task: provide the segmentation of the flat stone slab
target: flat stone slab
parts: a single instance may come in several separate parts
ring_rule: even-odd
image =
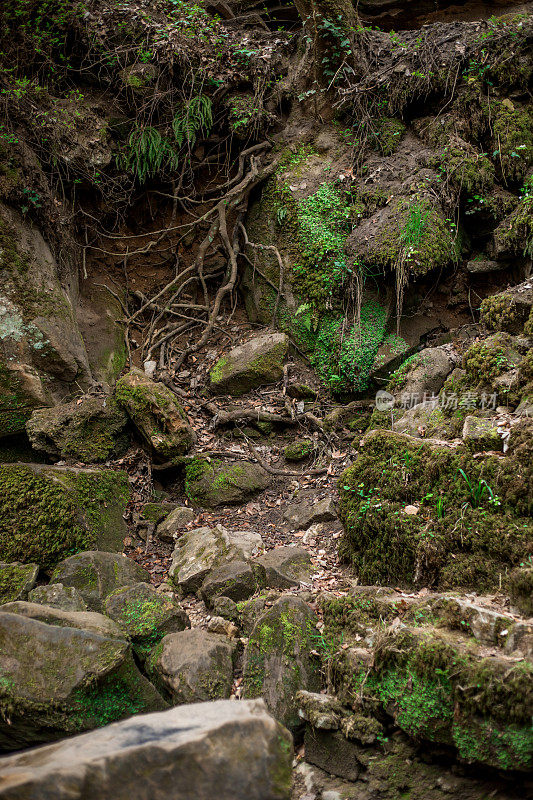
[[[68,800],[161,800],[288,800],[291,786],[292,736],[268,714],[263,700],[238,702],[220,701],[177,707],[167,711],[134,717],[58,743],[0,759],[0,800],[19,800],[23,798]]]
[[[313,523],[332,521],[338,518],[334,502],[331,498],[325,498],[312,505],[305,501],[301,503],[290,506],[284,514],[284,519],[299,529],[306,529]]]

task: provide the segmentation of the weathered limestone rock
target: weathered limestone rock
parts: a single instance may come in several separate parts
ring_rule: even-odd
[[[33,745],[92,728],[141,711],[162,710],[166,705],[154,688],[138,671],[133,661],[129,643],[85,630],[45,623],[22,615],[1,611],[0,616],[0,669],[3,681],[2,696],[0,700],[0,748],[11,749]],[[56,615],[67,613],[55,610]]]
[[[502,450],[503,441],[493,420],[470,415],[465,418],[462,433],[462,438],[470,447],[480,450]]]
[[[87,605],[78,591],[72,586],[65,586],[60,583],[37,586],[36,588],[29,592],[28,599],[30,602],[67,611],[83,611],[87,610]]]
[[[499,271],[505,268],[505,264],[500,262],[484,258],[470,259],[466,264],[466,270],[471,273],[476,274],[485,274]]]
[[[239,617],[239,611],[236,602],[225,596],[217,596],[213,598],[212,605],[213,612],[217,615],[229,621],[236,621]]]
[[[226,637],[199,629],[193,629],[167,635],[149,656],[146,667],[156,684],[173,705],[230,697],[233,678],[233,656],[235,647]]]
[[[287,335],[282,333],[274,333],[257,337],[233,349],[225,356],[220,359],[210,371],[210,391],[215,394],[223,394],[240,395],[263,384],[274,383],[280,379],[283,373],[283,363],[288,350],[289,342]]]
[[[436,435],[438,431],[442,428],[442,416],[439,405],[438,398],[417,404],[408,409],[403,413],[395,410],[394,415],[401,413],[401,417],[393,422],[393,430],[418,438]]]
[[[215,569],[205,578],[200,590],[200,594],[207,606],[212,605],[214,599],[218,596],[225,596],[234,601],[245,600],[265,585],[265,570],[261,565],[248,563],[243,561],[232,561]]]
[[[149,574],[132,560],[120,554],[97,551],[89,551],[79,553],[64,560],[57,565],[52,575],[52,582],[75,587],[91,610],[102,611],[105,599],[114,591],[125,586],[131,586],[141,582],[149,582]]]
[[[135,651],[139,657],[144,658],[148,653],[165,635],[181,631],[191,626],[188,616],[177,602],[160,594],[148,583],[137,583],[132,585],[120,587],[109,594],[104,603],[104,613],[113,619],[126,633],[132,641]]]
[[[90,611],[68,611],[28,601],[18,601],[7,603],[1,607],[1,611],[16,614],[51,625],[80,629],[104,637],[123,640],[129,640],[126,632],[110,618],[99,613]]]
[[[42,464],[7,464],[0,466],[0,558],[38,563],[41,568],[49,569],[69,553],[87,549],[122,550],[124,537],[127,532],[123,514],[129,495],[129,484],[126,472],[120,471],[53,467]]]
[[[267,488],[271,481],[269,474],[259,465],[253,462],[241,461],[235,462],[218,459],[207,460],[206,458],[196,457],[186,467],[185,489],[188,497],[192,503],[210,508],[243,503],[244,501]]]
[[[49,408],[35,410],[25,427],[33,448],[52,457],[72,458],[82,462],[93,463],[107,460],[127,445],[127,439],[123,432],[128,419],[112,397],[95,397],[87,395],[81,399]]]
[[[319,691],[320,679],[318,663],[312,654],[317,618],[304,601],[292,595],[283,596],[267,611],[259,617],[252,630],[244,652],[243,675],[243,697],[263,697],[274,717],[291,729],[297,728],[300,723],[295,695],[298,690]]]
[[[84,389],[91,382],[91,374],[84,345],[78,329],[71,300],[59,281],[57,265],[49,247],[36,227],[25,222],[18,213],[0,203],[0,339],[2,343],[2,353],[0,357],[0,438],[22,431],[34,408],[53,405],[70,393],[73,382]]]
[[[118,402],[125,410],[143,439],[156,455],[167,460],[186,453],[192,446],[196,439],[195,435],[187,420],[185,413],[178,402],[175,395],[163,384],[154,382],[138,369],[133,369],[117,381],[115,395]]]
[[[292,736],[270,716],[261,700],[241,702],[220,701],[179,707],[160,713],[134,717],[93,732],[25,753],[16,754],[3,760],[0,799],[7,800],[34,797],[38,800],[52,797],[56,800],[85,800],[89,786],[92,797],[99,800],[175,800],[179,797],[199,800],[289,800],[291,790]]]
[[[10,563],[0,562],[0,603],[5,603],[26,598],[29,592],[35,585],[39,569],[36,564],[22,564],[18,562]]]
[[[342,718],[346,715],[346,711],[338,699],[334,695],[322,694],[301,690],[297,692],[296,699],[298,704],[300,717],[311,724],[313,728],[328,730],[339,730]]]
[[[256,560],[266,570],[265,585],[270,588],[286,589],[303,584],[311,585],[312,564],[309,553],[305,548],[299,547],[283,546],[268,551]]]
[[[184,506],[180,506],[171,511],[158,525],[156,531],[157,536],[163,541],[169,542],[173,542],[175,537],[187,524],[193,520],[195,515],[192,509]]]
[[[173,553],[171,566],[169,570],[169,578],[174,585],[179,587],[184,593],[195,592],[200,588],[207,575],[215,568],[231,561],[247,561],[259,554],[262,547],[262,540],[259,534],[249,531],[236,532],[227,530],[221,524],[212,529],[205,527],[187,532],[177,540],[177,545]]]
[[[442,388],[446,379],[454,367],[456,362],[449,345],[444,345],[439,347],[427,348],[407,359],[393,375],[387,389],[396,396],[407,395],[411,398],[413,403],[423,400],[424,396],[429,397],[437,394]]]
[[[305,529],[315,523],[332,521],[337,519],[337,515],[334,502],[332,498],[325,498],[311,505],[306,501],[290,506],[284,514],[284,518],[296,528],[301,529]]]

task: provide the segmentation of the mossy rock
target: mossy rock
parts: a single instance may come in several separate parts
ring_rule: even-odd
[[[254,462],[240,461],[235,462],[218,459],[207,460],[203,457],[197,456],[187,463],[185,471],[185,489],[188,499],[196,506],[204,506],[210,508],[229,505],[238,504],[266,489],[270,485],[271,479],[267,472],[260,466]]]
[[[0,745],[5,749],[17,749],[50,741],[101,726],[136,713],[165,710],[166,705],[155,689],[139,672],[133,660],[129,643],[124,640],[110,638],[88,631],[46,623],[18,614],[0,612],[0,660],[1,664],[0,717]]]
[[[485,450],[495,450],[497,451],[502,449],[502,439],[498,431],[497,426],[493,420],[470,415],[465,418],[463,429],[462,437],[468,447],[476,451]]]
[[[21,599],[25,599],[35,585],[39,569],[38,565],[34,564],[22,564],[17,562],[11,563],[0,562],[0,604],[2,604]]]
[[[287,461],[292,462],[298,462],[310,456],[316,448],[316,445],[314,441],[309,439],[298,439],[284,448],[284,456]]]
[[[72,459],[87,463],[93,463],[105,461],[124,450],[127,446],[128,440],[124,433],[128,420],[113,398],[107,397],[101,398],[88,395],[70,403],[34,411],[25,428],[33,447],[37,450],[55,458]]]
[[[187,453],[194,443],[196,438],[184,412],[174,393],[163,384],[151,380],[141,370],[133,369],[117,381],[115,396],[118,403],[125,410],[144,441],[156,455],[167,460]]]
[[[515,303],[513,299],[509,294],[502,293],[486,298],[482,301],[480,319],[490,330],[503,331],[511,333],[518,332],[520,317]]]
[[[51,581],[76,588],[90,609],[99,612],[103,610],[105,600],[112,592],[140,583],[146,583],[149,579],[149,574],[132,560],[120,554],[97,551],[87,551],[71,556],[58,564],[52,574]]]
[[[146,583],[137,583],[130,586],[119,587],[107,596],[104,603],[104,612],[116,622],[126,633],[132,641],[136,655],[143,660],[165,635],[183,630],[191,626],[187,616],[179,604],[173,600],[160,594],[150,585]]]
[[[209,376],[210,382],[209,389],[214,394],[220,394],[241,395],[264,384],[275,383],[280,379],[283,373],[283,363],[288,351],[289,341],[285,334],[275,333],[254,338],[242,345],[233,349],[221,358],[210,371]]]
[[[263,697],[271,714],[291,730],[297,729],[301,723],[298,713],[298,705],[295,698],[297,690],[303,689],[313,692],[319,690],[321,685],[318,661],[313,655],[317,618],[304,601],[294,596],[282,596],[274,605],[257,619],[245,648],[243,667],[243,696],[247,698],[254,697]]]
[[[474,458],[468,449],[432,445],[392,431],[374,430],[364,436],[355,463],[340,477],[340,515],[346,531],[340,551],[353,565],[361,582],[368,584],[434,586],[444,588],[466,587],[479,591],[498,588],[508,572],[533,552],[533,527],[530,522],[533,506],[533,465],[530,460],[527,439],[531,429],[526,424],[505,459],[487,455],[483,460]],[[409,504],[420,508],[418,515],[408,515],[404,510]]]
[[[521,613],[529,617],[533,617],[533,567],[524,565],[518,568],[512,572],[509,578],[509,590],[512,603],[516,606]]]
[[[362,693],[369,707],[376,706],[393,716],[395,724],[411,737],[454,746],[460,758],[469,763],[480,763],[508,771],[531,769],[533,758],[533,734],[530,723],[533,668],[530,663],[493,653],[488,658],[483,648],[470,645],[466,639],[454,634],[430,629],[404,629],[399,632],[385,630],[370,662],[366,656],[358,657],[356,652],[341,654],[336,670],[339,688],[347,702],[354,701]]]
[[[68,555],[86,549],[122,549],[126,529],[123,517],[124,508],[129,498],[129,484],[127,474],[120,471],[79,469],[25,464],[25,465],[0,465],[0,555],[3,559],[38,563],[41,568],[49,569]]]

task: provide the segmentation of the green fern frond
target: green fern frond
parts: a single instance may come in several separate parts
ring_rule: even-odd
[[[144,183],[148,178],[153,177],[166,169],[176,170],[179,164],[179,157],[168,140],[155,128],[150,126],[145,127],[135,126],[131,131],[124,149],[116,159],[119,167],[135,174],[140,183]]]
[[[202,132],[206,137],[209,133],[213,124],[212,107],[212,102],[210,98],[204,95],[197,95],[191,99],[187,106],[176,113],[172,123],[172,127],[176,141],[180,148],[185,142],[190,146],[194,145],[198,133]]]

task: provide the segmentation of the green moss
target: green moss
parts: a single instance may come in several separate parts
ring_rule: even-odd
[[[498,227],[494,233],[495,246],[500,251],[513,255],[528,255],[530,258],[533,254],[533,189],[530,181],[520,201],[515,209]]]
[[[419,583],[425,586],[487,588],[496,587],[509,570],[533,551],[533,529],[528,518],[533,508],[533,467],[521,445],[503,462],[495,456],[479,461],[466,451],[413,443],[409,438],[387,431],[376,430],[367,436],[354,465],[342,475],[339,484],[341,502],[340,513],[346,532],[341,549],[342,554],[353,563],[361,583],[390,585]],[[420,512],[414,516],[403,513],[407,504],[419,506]],[[482,487],[481,499],[475,504],[471,489]],[[467,475],[470,486],[461,474],[460,469]],[[526,441],[528,434],[524,429],[523,435]]]
[[[116,537],[117,515],[121,516],[123,505],[129,496],[129,487],[126,473],[111,471],[101,472],[93,475],[55,472],[48,475],[44,471],[41,475],[24,466],[2,466],[0,470],[0,557],[8,561],[34,562],[47,570],[62,559],[79,551],[94,549],[105,537],[110,527]]]
[[[441,268],[454,261],[457,257],[456,243],[441,211],[428,200],[415,198],[409,199],[402,198],[391,205],[392,212],[387,221],[377,232],[373,241],[371,252],[367,257],[367,266],[372,266],[406,270],[409,275],[418,276],[426,274],[430,270]]]
[[[287,461],[299,461],[308,457],[315,449],[315,444],[312,440],[306,439],[297,440],[284,448],[284,456]]]
[[[401,139],[405,132],[406,128],[402,121],[398,119],[390,117],[384,117],[377,121],[375,137],[375,142],[380,151],[386,156],[392,155],[396,151]]]
[[[492,115],[492,121],[494,152],[494,160],[496,165],[501,171],[504,180],[518,181],[524,178],[533,160],[533,111],[529,105],[523,108],[515,108],[509,100],[501,102],[493,100],[490,105]]]
[[[526,335],[533,336],[533,305],[530,311],[529,316],[524,326],[524,332]]]
[[[502,293],[485,298],[482,302],[480,319],[488,328],[492,330],[513,332],[518,318],[518,314],[515,302],[511,296],[505,293]]]
[[[490,191],[493,187],[495,176],[494,166],[485,154],[477,152],[473,147],[452,145],[448,144],[443,149],[439,156],[433,159],[433,164],[439,168],[448,181],[461,193],[471,198],[475,193]]]
[[[11,602],[25,596],[25,587],[29,584],[29,589],[35,583],[35,566],[31,564],[26,565],[18,563],[0,564],[0,604]]]
[[[532,665],[481,657],[445,635],[423,630],[404,630],[397,634],[389,633],[383,638],[371,667],[363,666],[352,671],[341,666],[339,670],[340,682],[349,688],[349,695],[353,698],[362,694],[366,702],[375,703],[394,715],[395,721],[410,736],[447,744],[453,744],[462,758],[469,761],[479,761],[505,769],[529,769],[533,754],[533,737],[528,710],[532,700]]]
[[[463,366],[466,371],[469,384],[475,387],[490,386],[495,379],[504,372],[513,368],[515,364],[511,354],[509,340],[502,334],[491,337],[484,341],[476,342],[468,349],[463,360]]]

